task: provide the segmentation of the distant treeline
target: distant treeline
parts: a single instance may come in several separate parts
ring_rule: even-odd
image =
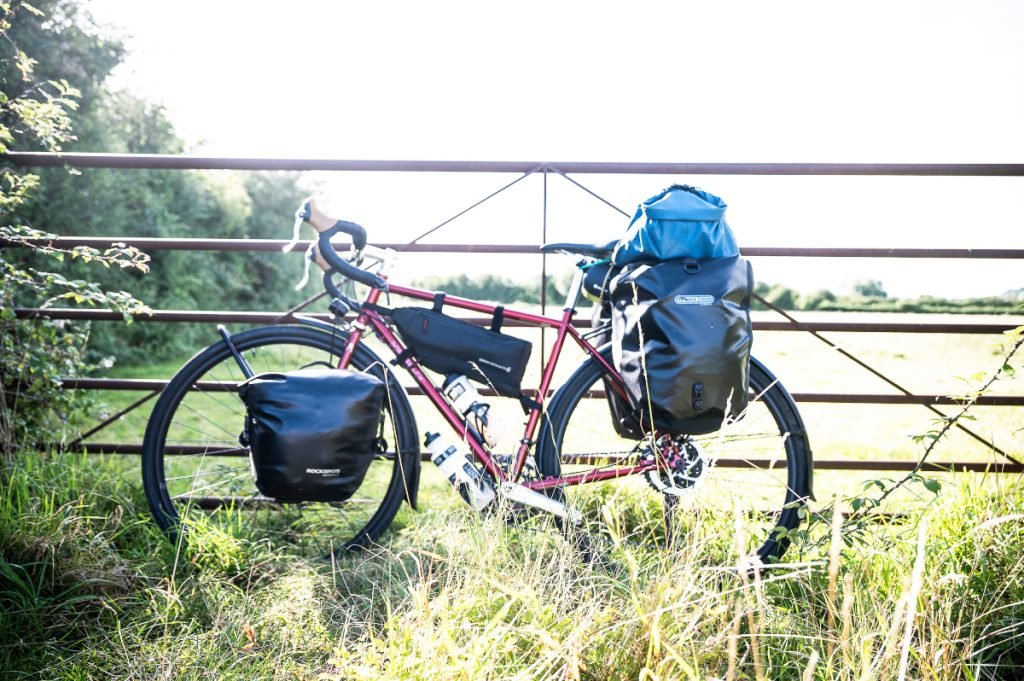
[[[919,313],[1002,314],[1024,313],[1024,288],[1000,296],[954,300],[929,296],[912,299],[889,298],[881,282],[870,280],[856,283],[851,294],[839,295],[824,289],[806,293],[777,284],[757,283],[755,293],[776,307],[787,310],[854,311]],[[429,277],[415,283],[422,287],[460,296],[502,303],[540,304],[540,282],[520,282],[490,274],[478,277],[460,274],[447,277]],[[568,281],[553,277],[548,279],[547,294],[548,302],[560,302],[564,297]],[[766,306],[755,300],[753,309],[766,310]]]
[[[470,277],[465,274],[443,277],[429,277],[415,281],[413,285],[433,291],[442,291],[452,295],[500,303],[541,304],[540,277],[534,282],[517,282],[507,278],[489,274],[477,277]],[[564,300],[567,283],[555,277],[548,277],[546,289],[547,302],[561,304]]]
[[[787,310],[844,311],[922,313],[1000,314],[1019,314],[1024,312],[1024,288],[998,296],[962,299],[951,299],[929,296],[923,296],[912,299],[902,299],[889,297],[880,281],[868,280],[854,285],[852,294],[840,295],[823,289],[807,293],[797,291],[779,284],[757,283],[755,293],[776,307]],[[761,310],[768,309],[765,305],[755,300],[753,307]]]

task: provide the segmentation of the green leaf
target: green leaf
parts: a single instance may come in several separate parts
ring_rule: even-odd
[[[1002,366],[1002,372],[1010,378],[1014,378],[1016,374],[1016,370],[1011,364],[1007,362]]]
[[[941,489],[941,484],[938,480],[934,479],[923,479],[923,484],[926,489],[934,494],[938,494]]]

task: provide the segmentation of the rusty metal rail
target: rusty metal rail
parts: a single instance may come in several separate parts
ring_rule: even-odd
[[[1024,249],[948,249],[926,248],[816,248],[743,246],[742,253],[750,257],[874,258],[919,259],[1024,259]],[[164,238],[120,236],[110,237],[89,237],[61,236],[55,239],[38,239],[25,242],[34,245],[51,245],[63,248],[82,246],[103,249],[114,243],[122,243],[147,251],[168,250],[234,252],[280,252],[289,241],[281,239]],[[399,252],[416,253],[514,254],[539,255],[540,245],[504,244],[448,244],[383,243],[375,245],[384,248],[391,248]],[[312,242],[300,240],[291,252],[301,255]],[[334,244],[338,250],[348,250],[348,244]]]
[[[907,472],[915,469],[916,461],[861,461],[842,459],[816,460],[813,467],[817,470],[875,471]],[[1024,473],[1024,465],[1010,462],[926,462],[920,470],[927,472],[973,472]],[[168,447],[166,454],[173,456],[188,456],[195,455],[223,457],[248,457],[248,448],[234,448],[214,449],[198,446],[180,446]],[[90,454],[139,455],[142,451],[142,445],[130,443],[85,443],[78,446],[78,450]],[[715,461],[715,465],[725,468],[785,468],[778,462],[765,462],[757,460],[720,458]],[[614,463],[610,457],[588,457],[581,456],[565,460],[569,464],[593,464]],[[421,452],[421,460],[430,461],[429,452]]]
[[[755,318],[753,324],[755,330],[772,331],[865,332],[951,334],[999,334],[1017,327],[1011,322],[950,322],[936,323],[914,322],[858,322],[802,321],[798,324],[790,321],[771,321]],[[293,321],[295,317],[276,312],[232,311],[154,310],[150,313],[141,313],[132,317],[137,322],[170,322],[268,324],[286,323]],[[124,317],[120,313],[108,310],[71,308],[15,308],[16,317],[27,319],[37,318],[88,321],[122,321]],[[462,319],[480,326],[490,325],[490,318],[469,316]],[[327,321],[331,320],[331,315],[318,313],[301,313],[305,316]],[[573,324],[579,328],[589,328],[592,324],[590,319],[576,319]],[[526,327],[531,325],[510,319],[503,324],[508,327]]]
[[[798,402],[861,404],[918,405],[927,404],[954,406],[962,403],[953,397],[941,395],[932,396],[918,395],[829,393],[797,393],[790,394]],[[76,378],[63,380],[62,384],[65,389],[133,391],[162,391],[168,384],[170,380],[152,379],[128,379]],[[1024,396],[983,395],[977,398],[974,403],[981,406],[1024,406]],[[208,392],[234,392],[237,388],[237,384],[228,382],[200,382],[195,388]],[[416,386],[405,386],[409,395],[418,396],[424,393]],[[486,396],[495,396],[493,389],[480,387],[479,392]],[[588,397],[601,398],[605,396],[603,391],[596,390],[589,393]]]
[[[243,170],[392,172],[514,173],[688,175],[767,175],[796,176],[804,175],[873,176],[960,176],[1015,177],[1024,176],[1024,164],[947,163],[943,164],[897,163],[656,163],[493,161],[379,160],[315,159],[294,159],[239,157],[230,158],[189,155],[18,152],[9,152],[4,156],[18,167],[52,167],[201,170],[210,169]]]

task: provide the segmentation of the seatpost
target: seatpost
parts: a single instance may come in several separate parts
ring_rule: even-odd
[[[577,304],[582,290],[582,286],[584,271],[577,266],[573,279],[566,296],[565,310],[575,310]]]

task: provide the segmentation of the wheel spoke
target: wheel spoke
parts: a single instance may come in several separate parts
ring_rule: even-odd
[[[237,441],[238,433],[233,433],[207,415],[209,412],[194,408],[190,403],[182,402],[181,407],[194,417],[205,423],[211,424],[209,426],[221,432],[227,437]],[[207,431],[202,431],[195,425],[188,421],[182,419],[179,428],[203,435],[208,435]]]
[[[554,476],[565,466],[570,466],[573,475],[646,460],[669,461],[669,469],[645,474],[652,486],[671,492],[667,509],[686,508],[688,520],[680,525],[666,520],[646,529],[639,525],[632,532],[659,534],[670,526],[679,531],[695,531],[694,521],[708,511],[729,516],[731,511],[741,511],[748,520],[751,552],[758,551],[763,559],[780,554],[786,544],[769,538],[778,521],[794,527],[799,521],[797,510],[785,508],[807,490],[809,450],[795,406],[771,375],[758,364],[751,364],[751,387],[753,395],[741,418],[725,424],[720,431],[700,436],[661,436],[656,447],[650,441],[637,443],[616,433],[605,395],[601,364],[592,359],[576,372],[554,398],[538,444],[538,465],[544,477]],[[593,509],[599,516],[607,495],[586,485],[551,489],[548,493],[563,498],[581,510]],[[639,522],[648,517],[642,497],[617,495],[616,504],[635,504],[636,511],[622,511]],[[718,526],[717,520],[701,532]],[[620,461],[609,460],[618,453]]]

